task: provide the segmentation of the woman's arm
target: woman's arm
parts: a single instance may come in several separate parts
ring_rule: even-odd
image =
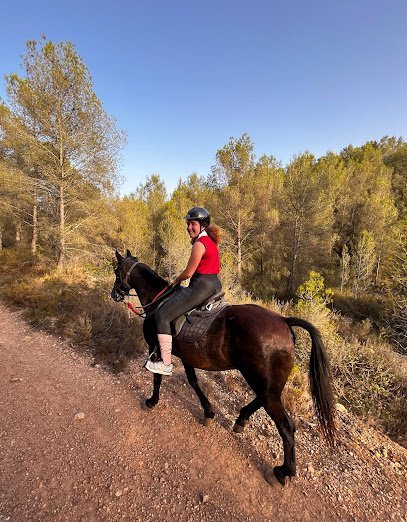
[[[186,268],[172,283],[173,286],[180,283],[182,281],[191,278],[199,264],[200,261],[205,252],[205,246],[200,242],[196,242],[192,247],[191,255]]]

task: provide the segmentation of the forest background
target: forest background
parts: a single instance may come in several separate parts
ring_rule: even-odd
[[[214,223],[221,227],[222,282],[230,302],[257,302],[288,315],[299,315],[313,322],[321,330],[331,357],[338,400],[400,441],[406,443],[407,267],[407,142],[401,137],[382,137],[358,147],[350,145],[337,153],[330,151],[318,158],[307,152],[298,153],[286,166],[271,154],[255,157],[253,142],[248,134],[232,138],[215,152],[212,170],[206,177],[193,173],[169,195],[159,174],[149,176],[133,193],[123,197],[118,196],[120,152],[126,139],[94,92],[91,75],[72,43],[54,43],[45,39],[40,42],[29,41],[23,58],[24,76],[6,75],[7,99],[0,103],[0,216],[1,284],[3,297],[26,308],[33,323],[64,333],[119,371],[134,354],[144,349],[138,320],[129,322],[124,311],[108,300],[113,278],[111,262],[115,247],[123,251],[127,248],[164,277],[172,279],[184,269],[191,248],[182,217],[194,205],[209,207]],[[306,396],[305,369],[309,351],[304,337],[298,335],[298,365],[292,375],[287,394],[288,406],[295,410]]]

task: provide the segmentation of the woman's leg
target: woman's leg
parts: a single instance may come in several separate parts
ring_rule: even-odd
[[[173,320],[202,303],[217,291],[218,282],[217,278],[201,276],[192,282],[190,286],[186,288],[180,288],[178,292],[159,307],[155,315],[158,341],[160,348],[163,364],[168,367],[171,365],[172,343],[171,327],[170,324]],[[169,372],[169,369],[162,368],[160,362],[156,363],[149,362],[146,367],[151,371],[157,370],[161,370]]]
[[[170,365],[172,361],[171,359],[172,349],[172,335],[170,334],[163,334],[159,333],[157,336],[158,338],[158,342],[160,347],[161,355],[163,361],[166,366]]]
[[[217,284],[217,280],[210,276],[202,276],[192,281],[189,287],[179,289],[177,293],[171,297],[159,307],[155,314],[156,327],[159,334],[171,334],[171,328],[170,323],[177,318],[201,304],[212,295],[218,291]]]

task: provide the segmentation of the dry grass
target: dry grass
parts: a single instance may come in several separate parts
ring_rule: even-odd
[[[391,346],[376,333],[369,320],[365,320],[354,325],[337,313],[332,312],[320,304],[300,304],[293,307],[289,314],[300,316],[314,324],[320,331],[329,354],[333,372],[335,393],[338,401],[342,403],[351,411],[371,423],[373,418],[376,425],[402,444],[407,445],[407,359],[393,351]],[[310,350],[310,341],[307,332],[297,329],[296,351],[302,372],[307,373]],[[300,386],[304,393],[307,387]]]
[[[50,271],[45,273],[37,267],[31,267],[29,261],[25,262],[22,270],[22,262],[20,257],[18,266],[19,278],[14,277],[18,267],[12,264],[12,259],[2,257],[2,276],[0,280],[3,299],[7,302],[24,308],[26,316],[30,323],[53,333],[57,333],[71,340],[78,349],[88,351],[93,354],[96,363],[107,364],[116,371],[122,370],[130,359],[146,349],[142,334],[142,321],[134,316],[130,318],[124,304],[113,303],[110,297],[110,292],[113,280],[113,276],[107,277],[102,274],[98,278],[79,269],[70,269],[66,271]]]
[[[85,350],[93,354],[95,362],[109,365],[115,371],[121,371],[132,357],[147,350],[142,333],[142,321],[134,316],[130,318],[124,306],[113,302],[109,297],[114,275],[105,269],[75,267],[63,272],[49,270],[46,264],[39,262],[33,263],[31,257],[22,251],[6,250],[0,255],[0,288],[4,300],[24,308],[31,323],[70,339],[79,350]],[[407,422],[407,359],[394,352],[391,347],[378,336],[368,320],[353,326],[352,321],[320,304],[294,305],[290,303],[254,301],[287,316],[300,316],[314,324],[321,332],[331,360],[337,400],[364,419],[374,422],[400,443],[406,444]],[[312,411],[308,388],[308,364],[311,346],[308,332],[296,328],[297,339],[296,348],[298,366],[294,368],[284,391],[284,400],[287,408],[293,415],[308,418]],[[225,381],[226,388],[230,391],[241,385],[234,376],[228,376]],[[247,295],[241,295],[241,302],[255,302]],[[229,302],[237,302],[236,298]]]

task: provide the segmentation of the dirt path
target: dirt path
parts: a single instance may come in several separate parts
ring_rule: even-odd
[[[278,436],[263,412],[254,415],[251,427],[242,435],[232,434],[231,428],[237,415],[237,404],[220,379],[199,374],[219,414],[213,426],[206,428],[201,424],[202,414],[192,390],[187,386],[179,364],[174,376],[164,382],[160,404],[149,414],[139,406],[151,390],[151,379],[137,361],[118,377],[91,365],[91,358],[77,354],[67,343],[30,327],[22,320],[20,312],[10,311],[0,304],[0,521],[178,520],[192,521],[335,520],[407,520],[406,451],[386,438],[362,425],[346,412],[340,412],[341,438],[334,453],[330,455],[311,424],[301,423],[297,435],[298,477],[284,488],[271,488],[263,478],[263,469],[280,461],[282,453]]]

